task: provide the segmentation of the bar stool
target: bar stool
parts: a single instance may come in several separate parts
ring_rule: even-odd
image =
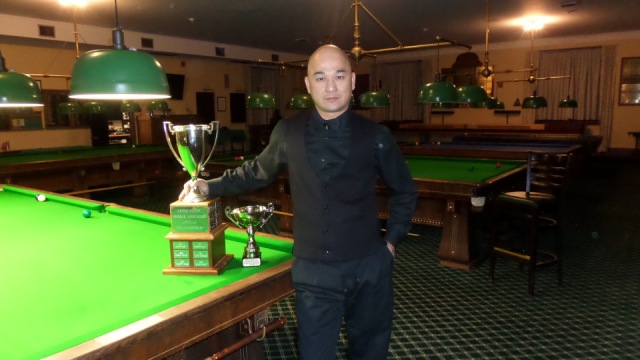
[[[528,296],[534,296],[535,278],[536,268],[546,265],[556,264],[557,278],[558,285],[562,285],[562,250],[561,237],[557,231],[558,225],[556,220],[541,215],[541,210],[538,202],[522,197],[516,197],[502,194],[492,200],[491,209],[491,244],[489,275],[492,284],[495,276],[495,266],[497,257],[507,258],[520,264],[520,268],[528,266]],[[544,229],[550,229],[554,246],[552,250],[540,248],[540,235]]]

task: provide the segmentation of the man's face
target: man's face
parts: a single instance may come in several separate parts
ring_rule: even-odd
[[[315,51],[309,60],[307,75],[305,82],[308,91],[311,95],[318,111],[322,118],[327,120],[335,118],[347,110],[351,101],[352,91],[355,86],[355,73],[351,72],[351,67],[347,57],[339,48],[331,46],[324,46]]]

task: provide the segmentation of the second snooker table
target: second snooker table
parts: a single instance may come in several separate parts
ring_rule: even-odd
[[[548,144],[542,143],[512,143],[490,142],[439,142],[437,143],[427,143],[416,145],[405,145],[401,147],[403,154],[408,155],[439,156],[504,159],[526,160],[529,151],[550,153],[567,154],[571,153],[574,158],[581,155],[584,150],[582,145],[578,144],[572,144],[552,143]]]
[[[439,257],[441,265],[457,268],[473,269],[478,263],[477,245],[470,215],[471,210],[481,211],[482,206],[472,206],[472,200],[481,201],[487,196],[511,189],[518,184],[524,184],[525,178],[526,162],[522,160],[461,157],[447,157],[404,155],[418,190],[418,199],[412,223],[443,227],[443,237],[440,244]],[[266,188],[248,195],[252,201],[272,202],[280,206],[280,212],[290,213],[294,216],[280,216],[280,226],[283,231],[291,231],[295,215],[291,201],[287,175],[285,174]],[[214,157],[206,167],[212,177],[219,176],[224,171],[241,165],[243,161],[253,159],[252,155],[242,160],[231,157]],[[383,219],[388,218],[387,193],[385,185],[381,182],[377,185],[379,217]]]
[[[164,215],[16,186],[0,185],[0,218],[2,222],[2,236],[0,240],[3,256],[0,262],[0,320],[0,359],[58,359],[81,358],[160,359],[179,352],[195,343],[219,333],[293,293],[290,274],[292,240],[263,234],[255,237],[262,250],[263,265],[259,267],[242,267],[241,259],[247,236],[245,231],[231,228],[225,231],[227,253],[234,254],[234,258],[219,276],[193,275],[163,275],[162,271],[171,263],[169,241],[164,237],[170,232],[170,218]],[[38,193],[46,194],[47,200],[39,203],[35,198]],[[88,218],[81,216],[84,209],[92,210],[92,216]]]
[[[173,176],[180,170],[180,166],[171,153],[167,145],[141,145],[133,147],[127,144],[101,147],[74,147],[25,150],[0,153],[0,183],[20,185],[53,192],[76,194],[114,186],[130,186],[143,189],[143,185]],[[184,181],[188,179],[185,172]]]

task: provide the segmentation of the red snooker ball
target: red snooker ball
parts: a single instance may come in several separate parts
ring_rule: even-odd
[[[500,168],[502,164],[500,163],[502,162],[497,162],[496,165],[496,167]]]

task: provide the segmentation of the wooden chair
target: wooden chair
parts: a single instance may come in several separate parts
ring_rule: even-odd
[[[528,295],[534,296],[535,278],[536,268],[545,265],[556,264],[558,285],[562,285],[562,250],[561,237],[557,231],[558,225],[557,221],[551,218],[542,216],[538,202],[526,198],[501,195],[492,200],[491,209],[491,244],[489,277],[492,283],[494,279],[496,259],[498,257],[510,259],[528,268]],[[544,249],[540,246],[541,242],[540,236],[545,230],[549,230],[553,244],[552,249]]]

